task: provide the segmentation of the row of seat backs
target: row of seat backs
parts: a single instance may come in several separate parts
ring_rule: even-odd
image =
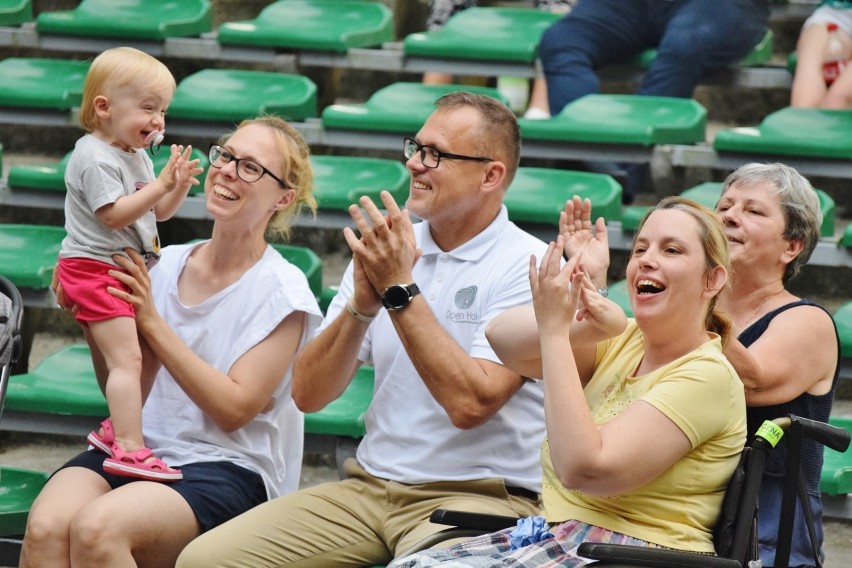
[[[255,18],[222,23],[215,32],[219,44],[294,50],[312,50],[344,52],[352,48],[375,47],[394,39],[393,11],[382,3],[366,0],[278,0],[262,9]],[[454,14],[442,29],[410,34],[403,39],[403,50],[408,55],[434,58],[533,63],[543,32],[561,16],[548,11],[519,7],[492,6],[473,8]],[[143,40],[163,40],[170,37],[196,37],[213,32],[210,0],[123,0],[84,0],[71,10],[44,11],[34,19],[38,33],[72,36]],[[31,1],[3,0],[0,4],[0,25],[12,26],[33,20]],[[772,36],[770,31],[744,61],[748,65],[766,64],[771,58]],[[656,50],[648,50],[635,59],[638,65],[647,65],[656,55]]]
[[[628,144],[648,147],[658,144],[693,144],[704,142],[706,137],[706,109],[693,99],[623,95],[589,95],[571,103],[551,120],[520,120],[522,138],[530,140],[551,140],[608,144]],[[169,118],[190,121],[236,122],[261,114],[276,114],[294,122],[318,117],[317,86],[303,75],[238,69],[203,69],[181,80],[169,110]],[[723,129],[714,136],[713,145],[717,151],[817,158],[852,158],[852,113],[840,110],[787,108],[770,113],[758,126]],[[330,104],[321,113],[323,127],[329,129],[410,133],[416,132],[434,108],[435,99],[459,89],[460,85],[426,85],[410,82],[399,82],[377,89],[364,104]],[[42,58],[8,58],[0,62],[0,74],[5,78],[0,87],[0,107],[69,111],[79,106],[89,61]],[[508,102],[495,88],[464,86],[463,88]]]

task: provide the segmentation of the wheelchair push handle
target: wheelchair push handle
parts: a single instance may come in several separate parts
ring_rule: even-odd
[[[802,427],[803,435],[805,438],[814,440],[834,450],[842,453],[846,451],[850,444],[850,435],[849,430],[826,423],[792,415],[788,415],[788,420],[792,423],[797,423]]]

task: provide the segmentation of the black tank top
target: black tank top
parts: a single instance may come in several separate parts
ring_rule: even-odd
[[[830,391],[824,395],[814,396],[806,392],[791,401],[776,405],[747,408],[748,431],[750,439],[764,420],[770,420],[790,414],[824,422],[828,421],[838,380],[840,364],[840,344],[835,325],[835,334],[838,346],[838,358]],[[802,450],[802,469],[808,488],[812,492],[818,491],[823,459],[823,446],[811,440],[804,440]],[[807,299],[802,299],[782,306],[768,313],[743,331],[737,339],[747,348],[760,338],[775,317],[786,310],[804,305],[817,307],[831,315],[826,309]],[[766,465],[766,475],[784,476],[787,453],[786,439],[782,438],[781,444],[770,455]]]

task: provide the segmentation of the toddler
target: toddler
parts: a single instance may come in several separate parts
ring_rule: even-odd
[[[154,58],[134,48],[122,47],[106,50],[94,59],[85,80],[79,121],[88,133],[77,141],[66,170],[65,228],[67,233],[59,252],[58,278],[67,306],[74,306],[75,319],[84,327],[96,367],[105,371],[106,381],[102,386],[111,416],[102,422],[100,431],[90,432],[87,442],[110,456],[104,463],[104,470],[115,475],[169,483],[183,478],[181,472],[158,459],[143,442],[141,411],[159,365],[136,330],[133,305],[110,294],[108,288],[130,291],[110,272],[119,270],[112,257],[129,247],[144,255],[150,268],[160,251],[156,222],[173,216],[202,171],[197,160],[190,160],[192,146],[171,145],[169,161],[157,178],[145,147],[160,144],[165,126],[164,116],[177,86],[167,67]]]

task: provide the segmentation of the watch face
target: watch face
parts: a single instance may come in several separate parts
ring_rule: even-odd
[[[410,299],[410,295],[404,287],[398,285],[394,285],[386,290],[383,296],[383,302],[387,308],[394,309],[399,309],[407,305]]]

